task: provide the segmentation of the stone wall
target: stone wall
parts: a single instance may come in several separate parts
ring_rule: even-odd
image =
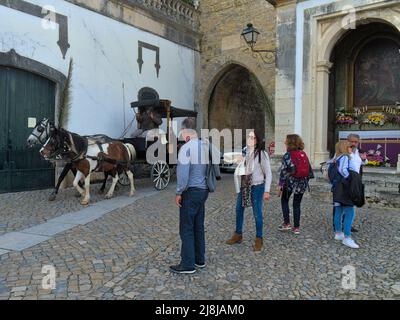
[[[198,33],[200,12],[193,7],[192,5],[180,0],[119,0],[65,0],[67,1],[119,21],[162,37],[174,42],[192,49],[199,50],[199,46],[200,34]]]
[[[240,35],[248,23],[252,23],[261,33],[255,49],[266,49],[271,50],[275,49],[276,20],[275,9],[270,3],[264,0],[201,0],[200,5],[200,31],[203,35],[201,43],[201,55],[199,88],[200,92],[198,106],[200,113],[198,124],[199,128],[209,128],[209,106],[213,91],[218,83],[224,76],[229,71],[236,65],[246,68],[255,78],[271,103],[271,111],[274,115],[273,105],[275,88],[275,55],[261,56],[252,52]],[[265,122],[266,143],[274,142],[274,117],[265,112]],[[228,111],[233,116],[240,117],[235,107]],[[249,112],[243,108],[243,113]]]
[[[385,207],[400,208],[400,174],[393,170],[376,170],[369,168],[364,169],[363,181],[365,188],[366,206],[376,206]],[[314,170],[315,179],[311,180],[311,192],[312,196],[328,203],[332,203],[332,199],[331,186],[318,170]]]
[[[295,127],[295,111],[294,107],[295,93],[295,76],[296,34],[296,5],[295,1],[286,1],[284,6],[277,6],[277,15],[276,42],[277,50],[276,73],[275,111],[276,122],[275,123],[276,149],[276,154],[280,155],[285,152],[284,138],[287,134],[294,133]]]
[[[63,74],[67,74],[70,58],[74,58],[74,68],[72,84],[73,90],[69,121],[65,128],[82,135],[101,133],[118,138],[134,117],[130,102],[137,100],[137,93],[141,88],[149,85],[158,92],[163,99],[169,99],[178,107],[192,109],[195,101],[195,74],[198,70],[200,45],[199,22],[199,11],[180,0],[51,0],[0,0],[0,36],[2,40],[0,52],[0,65],[19,68],[42,75],[57,82],[57,98],[65,80]],[[52,18],[53,13],[57,23],[55,30],[43,27],[43,17]],[[57,163],[56,179],[63,168]],[[73,181],[71,176],[65,183],[70,186]],[[53,9],[47,11],[46,4],[52,5]],[[97,121],[87,121],[95,115]],[[131,132],[137,127],[134,122]],[[97,174],[93,174],[93,180],[97,179]],[[56,105],[55,114],[59,111]]]

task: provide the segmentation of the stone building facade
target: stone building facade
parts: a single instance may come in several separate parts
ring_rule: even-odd
[[[362,105],[369,104],[371,111],[383,110],[385,106],[397,108],[400,120],[400,36],[400,4],[398,0],[177,0],[0,0],[0,95],[9,97],[0,101],[0,112],[11,118],[12,103],[27,106],[13,121],[0,119],[0,181],[12,182],[12,174],[37,167],[30,162],[19,171],[17,162],[6,160],[14,156],[25,161],[35,152],[26,150],[24,138],[32,130],[31,125],[45,115],[55,120],[59,108],[61,91],[65,83],[70,58],[74,58],[73,99],[68,129],[83,134],[104,133],[117,138],[133,117],[130,102],[136,99],[138,91],[144,87],[153,87],[163,99],[170,99],[175,106],[198,111],[198,128],[217,129],[258,129],[265,138],[266,146],[275,148],[276,159],[285,152],[284,140],[287,134],[298,133],[303,137],[312,164],[316,167],[332,155],[334,143],[351,131],[357,131],[367,142],[363,147],[370,149],[382,148],[378,152],[391,159],[388,165],[395,166],[400,152],[400,122],[377,127],[373,125],[340,127],[335,123],[338,111],[352,112]],[[241,36],[242,31],[250,22],[260,33],[255,49],[269,52],[253,52]],[[14,90],[18,81],[35,89],[24,90],[24,96]],[[94,114],[97,121],[88,121]],[[16,128],[7,128],[11,122]],[[43,175],[40,168],[35,174]],[[370,91],[375,95],[362,95]]]
[[[277,65],[275,101],[276,119],[277,153],[284,153],[284,146],[281,142],[284,135],[289,132],[295,132],[302,135],[305,141],[307,150],[315,166],[329,158],[333,151],[334,142],[347,134],[346,130],[335,127],[335,113],[342,107],[348,112],[352,112],[357,105],[353,102],[354,94],[353,87],[364,83],[369,84],[375,83],[380,91],[382,81],[376,81],[375,74],[383,72],[382,68],[371,68],[379,60],[387,65],[389,69],[396,70],[400,65],[400,57],[397,53],[400,48],[400,3],[396,1],[366,0],[339,1],[323,0],[297,1],[283,1],[275,1],[277,20]],[[349,131],[358,133],[369,142],[365,147],[370,149],[374,145],[384,145],[392,149],[392,165],[396,163],[399,145],[399,124],[380,126],[349,127]],[[359,55],[372,40],[391,38],[391,60],[379,58],[379,53],[369,52],[375,61],[364,62],[363,66],[368,76],[366,80],[354,75],[355,67],[354,63]],[[365,102],[372,111],[383,110],[379,102]],[[385,105],[396,106],[397,98],[386,96]],[[394,77],[391,85],[394,92],[399,91],[399,80]],[[391,147],[387,144],[390,139]]]
[[[160,99],[170,99],[174,106],[193,110],[196,97],[196,83],[200,54],[199,12],[195,7],[180,0],[30,0],[0,0],[0,7],[0,124],[0,192],[17,191],[33,188],[42,188],[54,185],[55,169],[41,159],[37,148],[28,149],[26,140],[36,123],[46,117],[56,122],[61,103],[61,97],[68,74],[70,59],[74,60],[72,76],[71,102],[68,120],[64,127],[73,132],[84,135],[102,133],[118,139],[125,130],[136,130],[135,116],[130,102],[137,101],[140,88],[150,87],[158,92]]]
[[[198,109],[201,114],[199,124],[200,128],[233,129],[245,129],[254,128],[265,134],[267,146],[274,141],[275,122],[274,111],[275,79],[275,58],[274,54],[261,55],[253,53],[242,38],[241,33],[248,23],[252,23],[261,33],[256,48],[275,50],[276,21],[275,8],[265,0],[202,0],[200,3],[200,32],[202,33],[201,50],[199,92]]]
[[[313,165],[317,166],[332,156],[335,142],[350,132],[359,133],[366,142],[363,147],[370,149],[383,148],[390,159],[388,165],[395,166],[400,146],[400,123],[388,123],[380,127],[371,125],[340,127],[336,122],[337,112],[342,109],[351,114],[357,106],[354,95],[357,88],[369,92],[368,85],[378,92],[376,97],[364,102],[371,112],[382,110],[383,104],[392,108],[399,108],[396,92],[400,92],[400,79],[396,76],[400,63],[396,48],[400,48],[400,2],[393,0],[345,0],[341,1],[323,0],[268,0],[233,0],[229,1],[201,0],[200,5],[200,30],[202,34],[198,108],[203,113],[201,127],[257,127],[264,126],[267,143],[275,141],[276,145],[275,154],[280,155],[285,152],[284,139],[287,134],[296,133],[302,136]],[[256,47],[276,50],[274,63],[265,63],[260,55],[254,54],[239,35],[249,21],[261,32]],[[263,118],[259,107],[265,100],[255,93],[258,86],[271,105]],[[369,70],[365,79],[355,79],[357,63]],[[378,60],[383,60],[384,64],[366,62],[362,64],[362,54]],[[386,66],[395,75],[388,78],[383,74],[373,75]],[[367,47],[373,48],[375,40],[380,42],[375,47],[388,48],[376,53]],[[378,84],[387,83],[385,88]],[[384,53],[390,50],[390,57]],[[369,84],[362,88],[365,81]]]

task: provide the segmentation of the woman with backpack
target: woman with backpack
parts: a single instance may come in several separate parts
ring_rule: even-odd
[[[287,231],[291,230],[296,235],[300,234],[301,202],[304,194],[309,187],[309,180],[315,177],[314,176],[308,157],[304,151],[304,144],[300,136],[296,134],[292,134],[286,136],[285,144],[287,148],[287,152],[284,154],[280,171],[279,186],[279,197],[280,195],[284,222],[278,229],[281,231]],[[294,195],[293,204],[294,226],[290,225],[290,219],[289,200],[292,194]]]
[[[334,211],[335,240],[342,241],[343,244],[351,248],[357,249],[359,246],[351,237],[351,228],[355,215],[354,203],[351,198],[350,177],[351,174],[350,169],[352,166],[352,160],[351,156],[352,152],[352,145],[347,141],[340,141],[335,145],[336,154],[335,154],[334,168],[337,173],[337,178],[330,177],[332,184]],[[343,229],[342,226],[342,220],[343,222]]]
[[[244,212],[246,207],[252,207],[254,217],[256,226],[256,237],[253,249],[257,252],[261,251],[263,244],[263,201],[269,201],[270,197],[270,188],[272,180],[272,173],[270,165],[269,157],[266,152],[261,135],[255,131],[250,131],[247,137],[247,146],[244,150],[244,156],[243,160],[238,166],[235,172],[235,184],[237,196],[236,207],[236,229],[232,237],[225,244],[233,245],[242,241],[242,230],[244,218]]]

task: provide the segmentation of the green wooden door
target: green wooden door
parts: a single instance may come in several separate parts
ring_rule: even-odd
[[[18,69],[0,66],[0,193],[46,188],[54,185],[54,169],[50,163],[41,159],[39,152],[40,146],[30,149],[26,146],[26,141],[33,128],[28,128],[28,118],[34,118],[38,120],[46,117],[54,121],[55,99],[55,84],[47,79],[29,72]]]

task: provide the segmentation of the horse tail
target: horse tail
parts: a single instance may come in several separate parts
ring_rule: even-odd
[[[136,152],[135,148],[132,144],[126,143],[124,145],[128,151],[129,157],[130,157],[130,161],[134,161],[136,158]]]

